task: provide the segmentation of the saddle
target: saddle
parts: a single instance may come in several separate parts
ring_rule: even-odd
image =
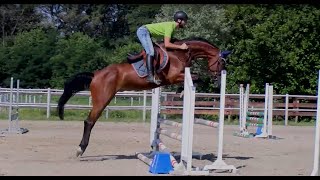
[[[140,77],[145,77],[148,75],[146,65],[146,54],[144,50],[143,50],[139,53],[128,53],[128,55],[127,60],[129,64],[131,64],[138,75]],[[153,63],[156,73],[160,73],[166,66],[168,64],[169,58],[169,57],[166,50],[158,44],[157,43],[153,43],[154,47],[154,60],[153,58],[154,63]]]

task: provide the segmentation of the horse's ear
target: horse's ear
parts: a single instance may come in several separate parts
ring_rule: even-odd
[[[222,58],[227,58],[227,56],[231,54],[231,51],[225,50],[227,51],[222,51],[220,55]]]

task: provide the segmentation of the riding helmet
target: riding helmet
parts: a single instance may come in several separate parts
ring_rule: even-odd
[[[186,21],[188,20],[188,18],[187,14],[183,11],[177,11],[174,15],[174,21],[178,22],[176,21],[179,19]]]

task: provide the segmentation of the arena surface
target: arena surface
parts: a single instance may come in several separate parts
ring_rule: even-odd
[[[124,123],[98,122],[93,130],[88,148],[81,158],[75,158],[77,148],[82,136],[83,126],[83,121],[32,121],[24,120],[20,122],[21,127],[29,129],[28,133],[20,135],[8,135],[5,137],[0,137],[0,176],[37,175],[55,176],[66,175],[94,176],[97,175],[109,176],[113,175],[124,176],[153,176],[148,171],[148,166],[136,158],[135,152],[149,152],[149,129],[150,127],[148,123]],[[226,125],[224,131],[224,151],[223,158],[226,163],[234,166],[239,169],[238,175],[247,176],[251,176],[255,175],[260,176],[266,175],[275,176],[309,176],[312,170],[313,161],[314,137],[315,131],[314,127],[273,126],[273,134],[283,139],[275,140],[249,139],[232,136],[233,132],[237,131],[239,127]],[[212,163],[216,156],[218,140],[218,129],[215,129],[200,125],[195,125],[194,136],[194,151],[204,154],[203,160],[193,159],[193,165],[201,167]],[[181,144],[177,141],[163,136],[162,139],[170,150],[178,152]],[[4,120],[0,120],[0,129],[7,128],[8,122]],[[234,175],[227,172],[219,172],[211,175]]]

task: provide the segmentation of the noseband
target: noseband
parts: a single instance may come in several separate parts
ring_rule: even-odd
[[[221,63],[225,63],[226,65],[226,59],[221,56],[221,53],[219,53],[219,55],[218,60],[217,60],[213,63],[208,66],[209,70],[209,71],[213,73],[213,79],[216,80],[217,80],[218,76],[222,75],[221,74],[222,69],[223,71],[222,67],[221,69],[219,68]],[[211,67],[215,65],[217,64],[217,70],[212,70]]]

